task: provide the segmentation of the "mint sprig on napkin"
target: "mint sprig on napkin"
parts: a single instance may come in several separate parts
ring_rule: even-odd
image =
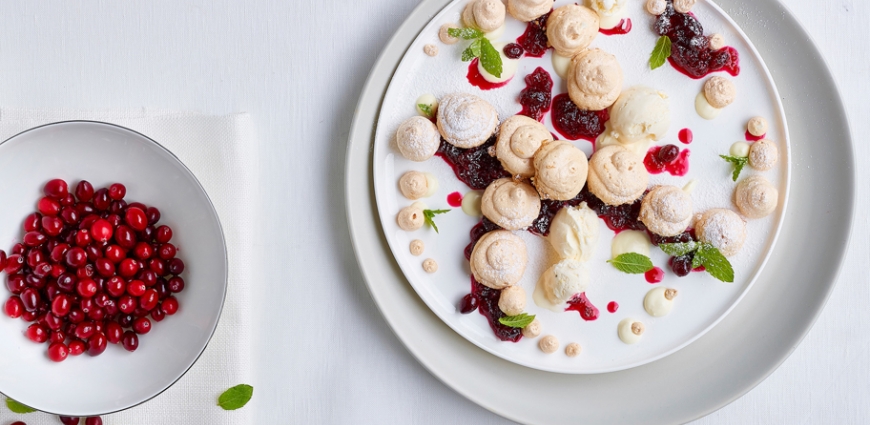
[[[252,397],[253,391],[253,387],[246,384],[241,384],[230,388],[220,395],[218,401],[218,405],[225,410],[236,410],[246,405]]]
[[[21,414],[34,413],[36,410],[26,406],[10,398],[6,398],[6,407],[14,413]]]

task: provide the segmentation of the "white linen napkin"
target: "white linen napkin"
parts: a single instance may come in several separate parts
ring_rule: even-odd
[[[190,425],[251,424],[257,395],[242,409],[227,412],[217,406],[217,398],[227,388],[240,384],[252,384],[251,345],[250,286],[256,271],[253,265],[253,219],[258,201],[256,133],[249,114],[210,116],[147,110],[127,111],[28,110],[2,108],[0,112],[0,140],[4,140],[22,131],[39,125],[66,120],[94,120],[120,125],[139,132],[155,140],[176,155],[194,174],[208,193],[221,219],[228,249],[229,279],[226,301],[218,327],[207,349],[187,374],[167,391],[148,402],[127,411],[103,417],[104,424],[147,425]],[[22,420],[29,425],[60,425],[56,416],[39,413],[15,415],[0,405],[0,425]]]

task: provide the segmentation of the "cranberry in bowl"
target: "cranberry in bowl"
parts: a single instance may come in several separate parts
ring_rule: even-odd
[[[0,393],[35,409],[64,416],[82,417],[106,414],[133,407],[160,394],[183,376],[203,353],[215,330],[224,304],[227,282],[227,261],[225,241],[219,218],[204,188],[179,159],[156,142],[129,129],[99,122],[75,121],[45,125],[22,132],[0,144],[0,177],[9,184],[0,185],[0,247],[6,255],[0,286],[0,364],[7,365],[0,376]]]

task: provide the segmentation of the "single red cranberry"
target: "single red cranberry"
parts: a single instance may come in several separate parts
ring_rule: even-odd
[[[79,247],[71,247],[65,254],[65,263],[69,266],[74,268],[78,268],[84,266],[87,260],[87,256],[85,251]]]
[[[140,317],[134,321],[133,326],[133,330],[138,334],[143,335],[149,333],[151,329],[151,321],[144,317]]]
[[[90,226],[90,232],[91,236],[95,241],[100,242],[106,242],[112,239],[113,233],[113,228],[110,222],[104,219],[98,219]]]
[[[54,282],[46,284],[45,290],[46,298],[53,301],[57,296],[62,294],[60,289],[58,285]]]
[[[67,346],[62,342],[55,342],[50,345],[48,349],[48,355],[49,359],[55,362],[60,362],[65,360],[69,354],[69,350]]]
[[[29,247],[34,247],[42,245],[46,242],[46,235],[38,231],[32,231],[24,234],[23,240],[24,244]]]
[[[168,284],[168,289],[173,293],[178,293],[184,290],[185,284],[183,278],[176,276],[169,279]]]
[[[518,59],[523,56],[524,51],[523,47],[516,43],[509,43],[504,47],[503,52],[505,56],[511,59]]]
[[[54,264],[53,263],[52,268],[50,275],[51,277],[56,279],[57,278],[66,272],[66,268],[63,266],[59,264]]]
[[[32,271],[33,275],[40,279],[44,279],[49,276],[50,276],[53,268],[52,265],[46,262],[43,262],[38,264],[34,267]]]
[[[174,258],[177,252],[176,248],[172,243],[168,243],[161,245],[158,251],[158,255],[161,259],[168,260]]]
[[[61,210],[60,215],[61,219],[68,225],[75,225],[79,223],[79,217],[80,219],[79,213],[75,208],[71,207],[65,207]]]
[[[94,214],[96,212],[96,208],[94,207],[93,203],[87,202],[80,202],[75,205],[75,208],[79,216],[82,217],[86,216],[90,214]]]
[[[64,256],[69,249],[69,245],[63,243],[59,243],[51,250],[49,258],[56,263],[60,263],[64,260]]]
[[[152,312],[150,313],[151,317],[154,322],[158,322],[163,321],[166,315],[165,313],[162,309],[156,308],[150,311]]]
[[[108,294],[104,292],[100,292],[94,296],[93,299],[96,305],[101,308],[105,307],[106,304],[110,299]]]
[[[101,249],[97,246],[93,244],[84,247],[89,261],[95,262],[98,259],[102,258],[102,253]]]
[[[77,417],[73,417],[59,416],[61,422],[65,425],[78,425],[79,423],[79,418]]]
[[[40,298],[39,292],[34,288],[28,287],[23,290],[20,295],[20,298],[26,311],[36,311],[40,306],[42,302]]]
[[[125,314],[132,314],[138,306],[137,300],[133,297],[129,295],[125,295],[120,297],[118,301],[118,307],[121,312]]]
[[[79,224],[78,229],[90,229],[96,221],[102,218],[96,214],[88,214],[83,218]]]
[[[125,331],[122,340],[122,344],[125,349],[130,352],[135,352],[139,345],[138,336],[132,331]]]
[[[105,288],[109,295],[117,298],[123,295],[126,291],[126,284],[123,279],[117,276],[113,276],[106,281]]]
[[[81,323],[85,318],[86,317],[84,313],[81,309],[77,309],[75,308],[70,311],[70,312],[67,318],[71,322],[69,323],[77,324]]]
[[[8,289],[13,295],[17,295],[21,293],[25,288],[25,284],[24,277],[19,274],[7,276],[6,284]]]
[[[92,298],[82,298],[79,302],[79,307],[82,311],[82,312],[86,314],[97,307],[95,303]]]
[[[20,255],[23,254],[26,249],[25,245],[22,243],[18,243],[14,245],[11,251],[12,254],[16,254]]]
[[[60,330],[53,330],[50,335],[49,342],[51,344],[56,343],[60,343],[64,342],[66,338],[66,334],[62,333],[64,332]]]
[[[92,185],[86,180],[81,180],[76,186],[75,191],[75,195],[78,200],[82,202],[86,202],[91,200],[94,195],[94,189]]]
[[[161,302],[161,307],[162,311],[168,315],[173,315],[178,312],[179,306],[179,302],[174,296],[170,296]]]
[[[113,228],[115,228],[121,224],[122,222],[121,216],[117,214],[110,214],[106,217],[105,221],[106,220],[110,223]]]
[[[125,225],[119,225],[115,232],[115,239],[121,247],[126,249],[130,249],[134,248],[137,242],[137,238],[134,231],[129,227]]]
[[[89,245],[92,241],[90,233],[87,229],[81,229],[76,232],[75,241],[76,239],[76,245],[80,247],[85,247]]]
[[[83,322],[78,324],[75,330],[74,335],[78,338],[82,340],[86,340],[92,336],[96,332],[95,327],[93,322]]]
[[[161,216],[160,210],[154,207],[148,207],[146,211],[146,214],[148,218],[148,224],[150,225],[154,225],[160,220]]]
[[[48,216],[46,216],[41,219],[41,226],[44,233],[49,236],[58,236],[63,229],[64,223],[61,218]]]
[[[169,261],[168,269],[171,274],[178,275],[184,271],[185,267],[184,263],[181,259],[177,258],[173,258],[173,259]]]
[[[147,289],[145,283],[139,280],[131,280],[127,286],[127,293],[134,297],[140,297],[144,294]]]
[[[691,254],[681,256],[677,257],[672,257],[669,261],[672,270],[677,276],[682,277],[687,276],[692,270],[692,265],[693,255]]]
[[[139,231],[143,231],[148,225],[148,221],[146,213],[142,210],[138,208],[132,207],[127,209],[125,216],[125,221],[129,226],[135,230]]]
[[[63,207],[70,207],[75,205],[76,201],[75,197],[71,194],[67,194],[67,195],[59,200],[63,210]]]
[[[119,310],[116,304],[116,300],[110,299],[105,302],[105,303],[104,307],[103,307],[108,317],[114,317],[118,314]]]
[[[147,287],[153,287],[157,282],[157,277],[156,273],[149,269],[143,269],[137,274],[136,279],[143,281]]]
[[[126,257],[126,251],[118,245],[110,245],[105,248],[104,254],[106,258],[116,264],[122,262]]]
[[[121,262],[117,268],[117,273],[121,276],[126,278],[130,278],[134,277],[139,270],[139,266],[138,262],[131,258],[127,258]]]
[[[31,274],[26,275],[24,281],[26,286],[28,286],[34,289],[40,289],[44,288],[45,284],[45,279],[37,276],[31,273]]]
[[[95,274],[95,267],[91,264],[86,264],[82,267],[79,267],[76,271],[76,276],[80,279],[92,278]]]
[[[20,298],[16,296],[11,296],[7,301],[4,308],[5,314],[9,317],[14,319],[21,317],[24,311],[24,307],[22,302]]]
[[[71,300],[69,296],[64,294],[60,294],[52,300],[52,305],[51,310],[54,315],[58,317],[64,317],[70,313],[72,306]]]
[[[103,258],[97,258],[94,264],[96,271],[99,275],[109,278],[115,275],[115,266],[109,259]]]
[[[157,228],[155,238],[159,243],[163,244],[167,243],[171,240],[172,236],[172,229],[168,226],[162,225]]]
[[[61,329],[64,323],[64,321],[60,318],[51,313],[46,313],[44,317],[44,324],[51,330],[55,331]]]
[[[68,273],[63,273],[57,278],[56,283],[60,289],[66,292],[72,292],[74,288],[76,279],[72,274]]]
[[[659,150],[658,155],[658,160],[663,163],[669,163],[673,161],[678,157],[679,153],[679,148],[673,144],[669,144],[664,146]]]
[[[108,190],[108,194],[111,199],[116,200],[120,200],[124,198],[126,194],[126,188],[123,184],[119,183],[115,183],[110,186]]]
[[[163,300],[170,296],[173,293],[169,289],[168,283],[164,280],[158,280],[158,283],[153,287],[157,292],[159,300]]]
[[[152,258],[148,263],[149,269],[153,271],[159,277],[165,276],[167,273],[167,268],[166,263],[158,258]]]
[[[123,329],[119,323],[111,321],[106,324],[106,328],[105,332],[108,342],[113,344],[117,344],[121,342],[123,335]]]
[[[88,318],[95,321],[101,321],[106,318],[106,312],[104,309],[100,308],[92,308],[88,313]]]
[[[88,354],[92,356],[97,356],[101,354],[106,350],[107,346],[107,339],[105,335],[101,332],[95,332],[88,340]]]
[[[44,187],[44,192],[46,195],[59,200],[67,196],[69,192],[67,183],[61,179],[53,179],[48,182]]]
[[[25,262],[28,266],[32,268],[45,261],[43,253],[40,249],[30,249],[25,256],[26,259]]]
[[[147,241],[152,241],[156,233],[156,229],[153,225],[148,225],[143,231],[139,232],[140,239]]]
[[[25,422],[21,421],[15,421],[17,422],[13,422],[9,425],[28,425]]]
[[[70,342],[68,346],[70,355],[75,356],[81,355],[85,351],[86,347],[85,343],[79,340],[75,340]]]
[[[100,211],[107,211],[110,207],[112,201],[108,194],[108,189],[103,188],[96,191],[93,198],[93,205],[95,210]]]
[[[153,250],[151,245],[145,242],[138,242],[134,249],[134,254],[138,259],[142,260],[146,260],[152,257],[153,253]]]
[[[147,289],[139,299],[139,306],[146,311],[150,311],[156,307],[159,302],[159,296],[157,290],[152,288],[153,289]]]
[[[85,298],[91,298],[97,293],[99,288],[94,280],[89,278],[85,278],[78,281],[76,287],[78,294]]]
[[[36,212],[27,216],[24,221],[23,226],[25,232],[37,231],[41,230],[41,221],[42,215]]]
[[[47,341],[49,337],[48,329],[42,325],[35,323],[29,326],[26,330],[26,334],[27,338],[34,342],[39,343],[43,343]]]
[[[109,212],[114,215],[123,215],[128,208],[127,203],[123,200],[112,201]]]
[[[22,314],[21,318],[26,322],[32,322],[37,320],[38,311],[26,311]]]
[[[51,216],[56,216],[60,211],[61,207],[60,202],[56,200],[49,197],[42,197],[38,202],[38,210],[41,214]]]

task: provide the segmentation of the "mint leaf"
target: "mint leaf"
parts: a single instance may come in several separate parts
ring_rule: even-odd
[[[431,210],[427,209],[423,210],[424,216],[424,224],[431,226],[435,230],[437,234],[439,231],[433,219],[437,215],[446,213],[451,211],[449,209],[439,210]]]
[[[525,313],[520,314],[515,316],[507,316],[499,318],[499,322],[504,325],[509,327],[516,328],[523,328],[527,326],[534,321],[536,315],[529,315]]]
[[[19,403],[13,399],[7,398],[6,403],[7,407],[14,413],[21,414],[25,414],[35,412],[36,410]]]
[[[726,257],[716,248],[708,245],[703,247],[696,253],[696,257],[700,258],[702,264],[710,275],[719,280],[724,282],[731,283],[734,281],[734,271],[732,266]]]
[[[462,54],[462,61],[466,62],[472,60],[473,58],[480,57],[481,53],[481,40],[477,39],[470,44],[469,47],[464,50]]]
[[[416,104],[419,109],[426,117],[431,118],[433,115],[433,113],[431,105],[425,104]]]
[[[220,395],[218,401],[218,405],[225,410],[236,410],[246,405],[252,397],[253,391],[253,387],[245,384],[241,384],[230,388]]]
[[[479,39],[481,49],[480,56],[480,63],[486,71],[497,78],[501,77],[503,69],[503,65],[501,56],[496,48],[492,44],[490,40],[486,38]]]
[[[670,243],[660,244],[659,247],[662,251],[671,256],[677,257],[685,255],[697,250],[701,247],[701,244],[691,241],[692,242],[678,243]]]
[[[484,33],[476,29],[472,28],[452,28],[448,29],[449,36],[467,40],[476,39],[483,37]]]
[[[736,157],[724,155],[719,156],[724,159],[728,162],[734,164],[734,170],[732,174],[732,180],[736,182],[741,172],[744,167],[748,162],[748,157]]]
[[[703,265],[701,256],[697,254],[693,256],[692,261],[692,269],[696,269],[701,266]]]
[[[631,252],[627,253],[624,253],[611,260],[606,261],[622,272],[630,274],[642,274],[654,268],[652,261],[646,255]]]
[[[668,36],[664,35],[659,38],[651,54],[649,61],[650,69],[654,70],[664,65],[667,58],[671,56],[672,42]]]

